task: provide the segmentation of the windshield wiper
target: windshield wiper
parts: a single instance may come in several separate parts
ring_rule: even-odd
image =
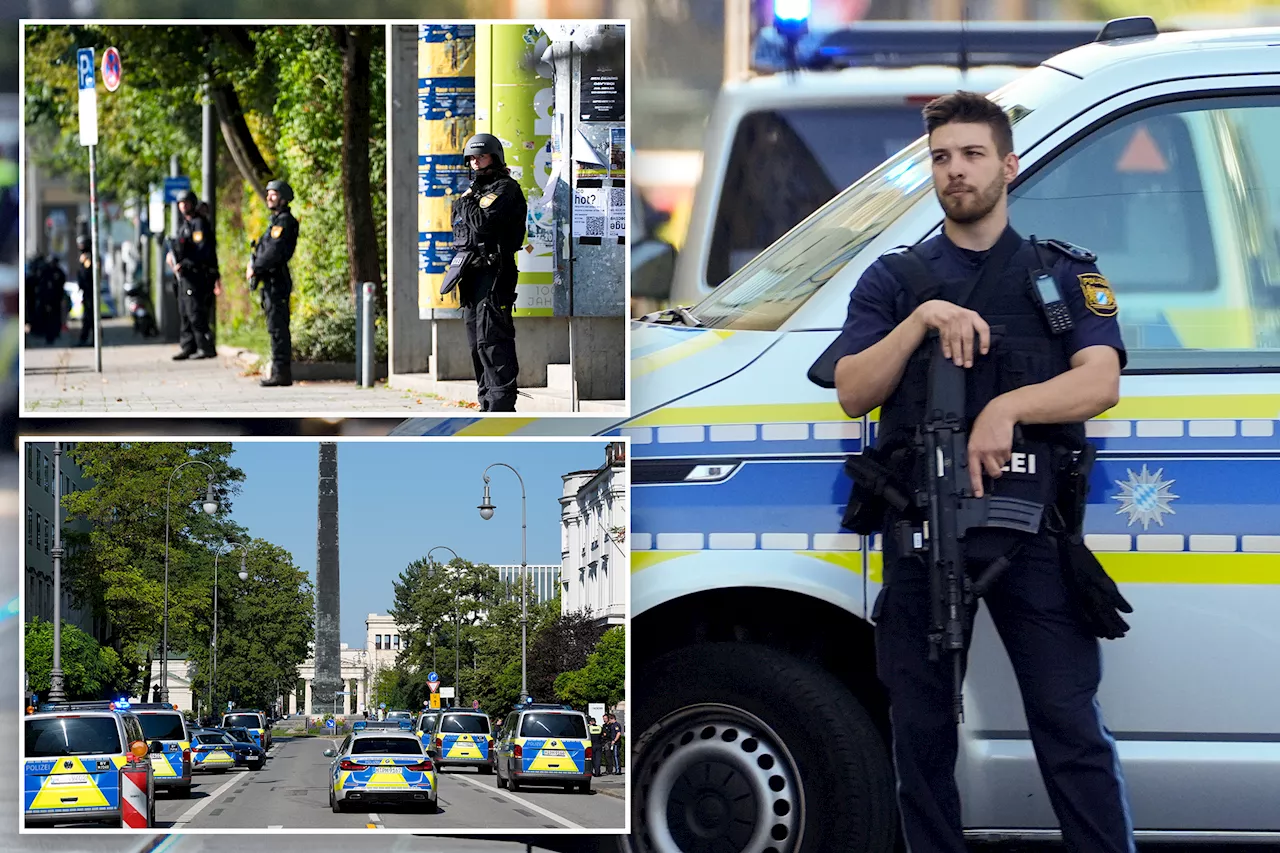
[[[652,313],[642,317],[640,321],[662,325],[671,325],[680,324],[690,327],[702,327],[703,323],[693,314],[687,306],[676,306],[676,307]]]

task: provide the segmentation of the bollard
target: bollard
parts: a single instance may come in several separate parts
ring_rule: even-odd
[[[126,828],[149,828],[151,824],[151,810],[149,806],[147,792],[151,770],[150,765],[139,762],[127,764],[121,767],[120,778],[120,802],[122,826]]]
[[[362,371],[361,384],[365,387],[372,387],[374,383],[374,367],[376,329],[375,331],[374,282],[365,282],[362,287],[362,309],[361,313],[362,329],[361,340],[362,346],[361,365]]]

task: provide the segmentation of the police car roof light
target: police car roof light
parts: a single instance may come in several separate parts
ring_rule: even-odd
[[[1096,42],[1107,42],[1125,38],[1142,37],[1151,37],[1159,34],[1159,30],[1154,20],[1148,16],[1134,16],[1130,17],[1120,18],[1109,20],[1095,38]]]
[[[74,711],[111,710],[126,710],[127,708],[120,708],[116,703],[109,700],[100,700],[98,701],[82,701],[48,702],[43,703],[38,706],[39,712]]]
[[[796,38],[808,32],[808,22],[811,12],[811,0],[774,0],[774,27],[782,35]]]
[[[1095,22],[994,22],[864,21],[850,27],[812,32],[801,38],[795,48],[796,63],[803,69],[822,70],[867,66],[886,68],[905,68],[923,65],[940,65],[963,68],[985,65],[1035,66],[1060,53],[1094,41],[1101,27]],[[777,73],[789,69],[788,39],[775,28],[762,30],[754,47],[752,69],[760,73]]]

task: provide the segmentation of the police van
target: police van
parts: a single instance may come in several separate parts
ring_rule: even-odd
[[[191,734],[184,716],[173,703],[134,703],[129,708],[139,719],[146,740],[151,750],[150,757],[155,779],[157,789],[173,791],[178,796],[187,797],[191,796],[191,773],[192,769]]]
[[[706,124],[700,173],[684,241],[673,262],[659,250],[661,240],[640,238],[632,252],[633,295],[687,305],[700,301],[764,249],[853,182],[921,134],[920,108],[935,97],[961,88],[986,94],[1012,81],[1029,68],[1058,53],[1093,40],[1099,24],[1059,22],[947,22],[861,22],[852,28],[808,33],[798,40],[794,71],[772,30],[766,30],[755,40],[751,76],[723,85]]]
[[[121,768],[143,769],[147,772],[146,797],[149,825],[154,825],[155,788],[153,771],[147,760],[150,750],[139,718],[129,710],[128,702],[90,701],[46,703],[24,718],[23,749],[24,796],[23,809],[26,826],[101,823],[122,826]]]
[[[1139,839],[1280,839],[1280,678],[1276,617],[1280,603],[1280,275],[1280,161],[1273,152],[1280,124],[1280,28],[1158,34],[1149,18],[1110,22],[1095,42],[1052,58],[991,96],[1011,115],[1022,172],[1010,191],[1010,220],[1021,234],[1061,239],[1092,249],[1114,288],[1129,354],[1119,405],[1086,425],[1098,453],[1088,498],[1087,541],[1134,607],[1127,638],[1105,644],[1101,703],[1118,744]],[[841,462],[875,440],[878,412],[850,421],[831,392],[808,381],[807,370],[835,339],[860,274],[883,252],[936,235],[943,217],[933,191],[927,142],[922,137],[875,168],[743,267],[699,305],[632,324],[633,417],[574,421],[574,429],[630,438],[632,491],[631,579],[636,693],[632,766],[637,785],[629,850],[690,850],[704,830],[693,813],[665,806],[716,762],[742,768],[755,805],[740,818],[771,835],[778,850],[885,850],[895,831],[886,703],[876,673],[870,612],[882,579],[880,542],[841,529],[850,484]],[[971,652],[957,770],[965,825],[974,838],[1042,838],[1057,826],[1038,772],[1013,672],[986,615],[980,614]],[[553,434],[567,431],[563,421],[454,419],[407,421],[398,434]]]
[[[265,750],[270,748],[272,741],[271,730],[267,723],[265,714],[261,711],[236,709],[228,711],[222,718],[222,728],[233,727],[245,728],[253,737],[255,742]]]

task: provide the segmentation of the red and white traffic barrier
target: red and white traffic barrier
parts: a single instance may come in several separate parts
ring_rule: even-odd
[[[144,765],[137,769],[127,764],[121,768],[120,781],[120,801],[122,817],[122,825],[126,828],[151,828],[150,811],[147,794],[149,767]]]

